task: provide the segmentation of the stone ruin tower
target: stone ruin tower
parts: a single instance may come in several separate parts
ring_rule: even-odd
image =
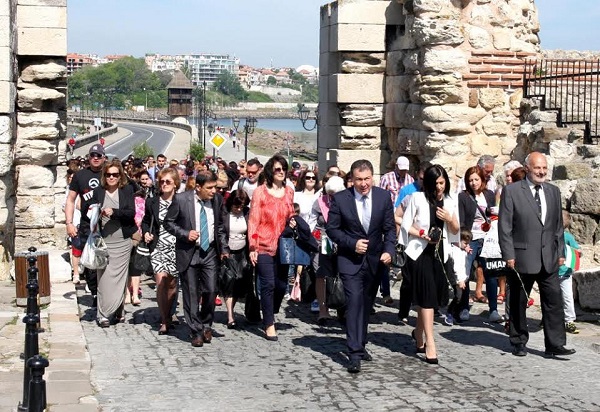
[[[451,177],[457,178],[483,154],[494,155],[502,162],[508,159],[517,146],[525,60],[539,54],[538,17],[533,0],[340,0],[321,7],[319,137],[319,161],[322,168],[334,162],[347,171],[353,159],[370,158],[379,174],[389,170],[390,160],[401,154],[409,156],[415,164],[422,160],[429,160],[445,165]]]

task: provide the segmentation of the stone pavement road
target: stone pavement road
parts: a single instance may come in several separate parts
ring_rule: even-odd
[[[105,411],[219,411],[344,410],[397,410],[526,411],[600,411],[600,357],[585,340],[569,336],[568,342],[579,351],[567,361],[543,358],[543,332],[532,326],[529,356],[522,358],[511,356],[509,343],[499,324],[488,324],[484,305],[475,304],[471,321],[451,328],[437,323],[435,329],[440,366],[428,365],[417,357],[410,336],[411,326],[398,326],[397,310],[380,305],[372,320],[369,349],[374,358],[374,362],[364,363],[362,373],[350,376],[345,369],[345,336],[342,328],[335,322],[326,327],[318,327],[305,304],[286,304],[278,317],[279,343],[264,340],[259,326],[247,324],[239,315],[240,330],[227,330],[224,325],[226,319],[224,307],[217,308],[215,330],[222,335],[200,349],[191,347],[185,324],[177,326],[171,336],[157,335],[158,317],[152,284],[147,279],[143,284],[142,307],[127,306],[127,322],[108,329],[97,328],[90,308],[91,298],[80,288],[78,292],[83,328],[92,362],[91,379],[99,405]],[[528,310],[532,325],[539,324],[539,307]],[[598,334],[598,323],[581,326]],[[243,305],[238,305],[237,314],[243,313]],[[398,284],[392,293],[398,295]]]

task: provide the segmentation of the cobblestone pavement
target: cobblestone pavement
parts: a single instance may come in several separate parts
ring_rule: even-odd
[[[328,327],[319,327],[306,304],[288,304],[278,316],[279,342],[270,342],[264,339],[259,326],[247,324],[239,315],[240,330],[226,330],[225,306],[217,308],[215,330],[221,335],[200,349],[190,346],[187,327],[182,323],[169,335],[157,335],[158,317],[152,283],[144,281],[142,307],[127,306],[127,322],[107,329],[96,327],[90,307],[91,297],[80,289],[78,293],[84,331],[92,361],[91,377],[100,407],[107,411],[140,411],[209,410],[234,411],[331,410],[362,410],[561,411],[600,411],[600,369],[599,354],[570,335],[568,346],[577,348],[577,354],[565,360],[543,358],[543,332],[536,327],[539,323],[539,309],[530,309],[532,331],[528,356],[520,359],[511,355],[508,340],[500,325],[487,323],[487,308],[477,303],[470,321],[451,328],[438,323],[435,328],[440,366],[428,365],[416,356],[410,333],[413,327],[398,325],[397,310],[380,305],[371,320],[369,350],[375,358],[373,362],[363,362],[363,371],[355,376],[346,373],[345,338],[343,329],[334,320]],[[235,308],[238,314],[243,313],[243,304]],[[392,290],[397,298],[397,285]]]

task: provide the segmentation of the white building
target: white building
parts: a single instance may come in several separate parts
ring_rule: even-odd
[[[183,70],[186,66],[189,70],[192,83],[196,86],[200,86],[205,80],[208,86],[213,83],[222,72],[227,71],[237,76],[240,62],[238,58],[227,55],[219,54],[200,54],[178,55],[168,55],[150,54],[145,57],[146,64],[151,71],[166,71]]]

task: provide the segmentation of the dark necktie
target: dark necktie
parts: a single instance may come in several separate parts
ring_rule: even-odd
[[[534,186],[535,192],[534,199],[535,199],[537,206],[538,218],[539,216],[541,220],[542,214],[542,208],[541,201],[539,193],[539,191],[541,188],[541,186],[540,185],[536,185]]]

